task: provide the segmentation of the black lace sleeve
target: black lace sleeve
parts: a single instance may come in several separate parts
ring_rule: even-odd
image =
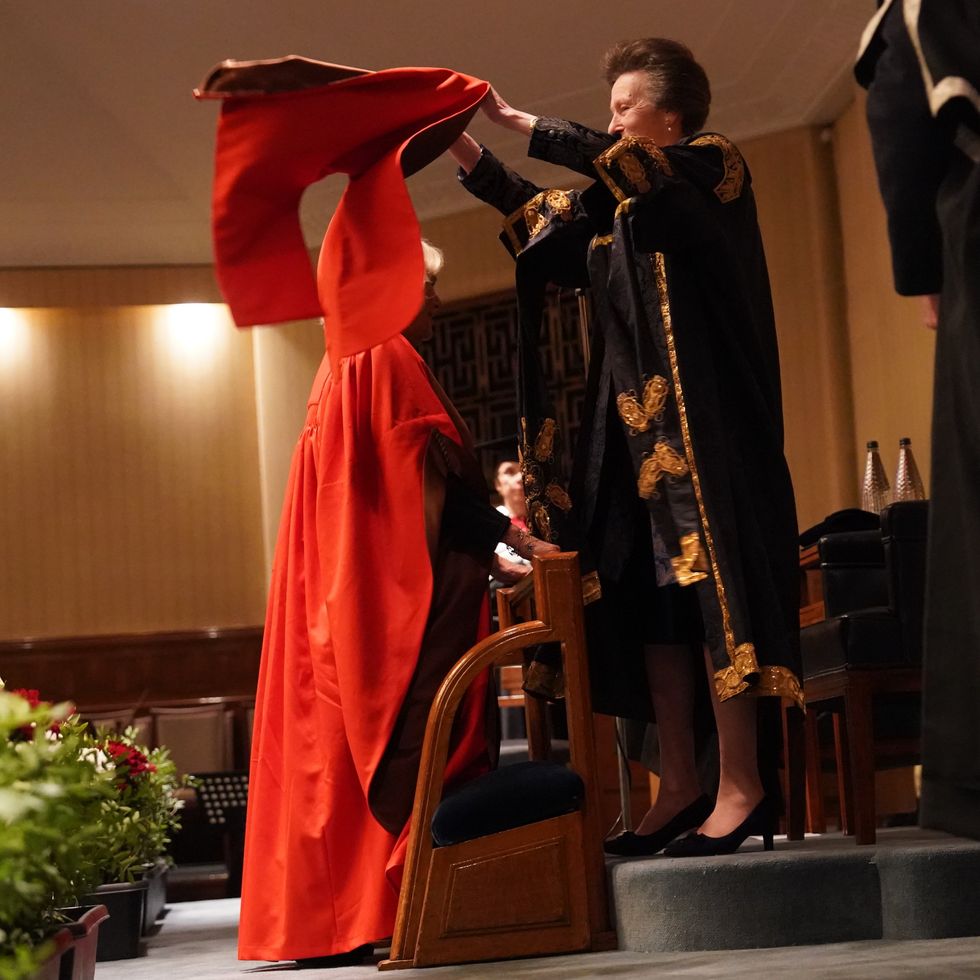
[[[528,152],[528,156],[562,166],[589,177],[596,177],[593,160],[617,141],[611,134],[597,131],[576,123],[553,117],[538,117],[534,125]]]
[[[509,215],[539,193],[541,189],[512,170],[498,159],[486,148],[482,146],[482,154],[479,161],[470,173],[459,170],[458,177],[464,188],[479,199],[501,211],[505,215]]]

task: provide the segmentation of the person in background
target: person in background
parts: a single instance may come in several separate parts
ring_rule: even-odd
[[[887,214],[895,289],[901,295],[921,297],[925,326],[937,330],[932,427],[932,455],[924,638],[921,825],[980,839],[980,644],[980,257],[980,5],[974,0],[887,0],[865,30],[855,71],[858,81],[868,90],[867,115],[880,189]]]
[[[498,465],[495,475],[494,488],[502,500],[496,509],[510,519],[512,525],[523,531],[528,531],[526,502],[523,487],[523,477],[519,461],[514,460],[505,460]],[[496,554],[500,558],[528,568],[530,564],[515,551],[502,542],[497,545]]]

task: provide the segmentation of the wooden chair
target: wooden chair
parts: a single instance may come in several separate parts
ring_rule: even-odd
[[[551,555],[534,561],[534,616],[526,622],[514,623],[508,611],[501,621],[501,630],[476,645],[457,663],[438,690],[429,717],[422,754],[405,869],[390,957],[379,965],[384,970],[615,948],[615,935],[609,924],[601,828],[597,806],[592,714],[583,625],[583,586],[575,553]],[[432,825],[439,815],[452,722],[464,693],[477,675],[495,665],[520,663],[527,647],[546,642],[560,642],[564,663],[571,769],[580,776],[584,791],[577,810],[444,846],[434,844]],[[533,698],[528,699],[532,766],[540,763],[548,748],[544,712]],[[513,590],[504,600],[510,609],[524,601],[530,591],[527,586]]]
[[[875,756],[916,753],[918,733],[895,740],[889,746],[876,742],[874,706],[885,695],[920,693],[927,501],[912,501],[893,504],[883,510],[881,531],[825,535],[819,543],[827,619],[804,628],[801,633],[805,692],[808,706],[808,783],[813,794],[819,794],[821,757],[816,728],[816,710],[833,712],[842,831],[854,834],[858,845],[876,841]]]

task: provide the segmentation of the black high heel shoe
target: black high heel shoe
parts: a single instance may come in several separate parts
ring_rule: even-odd
[[[670,857],[704,857],[735,853],[749,836],[763,836],[764,851],[773,851],[774,819],[768,799],[764,797],[740,824],[730,833],[721,837],[710,837],[697,832],[690,833],[684,838],[675,841],[665,848],[664,855]]]
[[[618,856],[650,856],[656,854],[682,834],[703,822],[713,810],[713,803],[707,796],[703,795],[678,813],[660,829],[649,834],[638,834],[628,831],[611,840],[605,841],[603,847],[607,854]]]

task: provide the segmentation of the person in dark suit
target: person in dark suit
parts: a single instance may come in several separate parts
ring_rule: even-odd
[[[926,325],[937,330],[932,441],[932,465],[924,659],[923,773],[920,824],[980,839],[980,716],[977,711],[980,690],[980,309],[980,6],[973,0],[886,0],[865,30],[855,71],[858,81],[868,89],[867,113],[880,189],[887,212],[895,288],[900,295],[922,296]]]

